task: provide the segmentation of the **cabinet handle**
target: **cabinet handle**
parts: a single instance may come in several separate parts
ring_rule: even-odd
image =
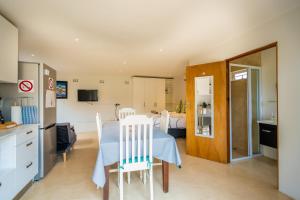
[[[264,129],[262,129],[262,132],[269,133],[273,132],[272,131]]]
[[[0,186],[1,188],[2,184],[0,181]]]
[[[32,162],[25,167],[27,168],[31,167],[33,163]]]
[[[26,132],[27,135],[33,132],[31,131]]]
[[[26,147],[28,147],[32,145],[34,143],[30,142],[27,144],[26,143]]]

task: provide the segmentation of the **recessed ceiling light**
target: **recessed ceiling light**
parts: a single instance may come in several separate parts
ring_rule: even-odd
[[[158,50],[161,52],[163,52],[163,49],[161,48]]]
[[[35,54],[31,54],[32,57],[35,57]]]
[[[127,63],[127,61],[123,61],[123,64],[126,65]]]
[[[74,40],[75,42],[79,42],[79,38],[75,38]]]

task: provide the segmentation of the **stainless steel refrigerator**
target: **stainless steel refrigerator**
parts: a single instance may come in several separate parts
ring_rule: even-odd
[[[32,93],[22,95],[22,96],[31,97],[30,104],[38,107],[39,113],[39,172],[37,176],[36,175],[36,180],[43,178],[51,169],[55,165],[56,161],[56,99],[55,95],[56,83],[56,71],[52,68],[42,63],[23,62],[19,62],[19,79],[32,80],[34,84],[34,89]]]
[[[45,64],[40,64],[39,69],[39,103],[40,117],[39,140],[39,173],[36,179],[40,179],[47,175],[47,174],[53,167],[55,165],[57,156],[56,151],[56,90],[56,72],[57,71]]]

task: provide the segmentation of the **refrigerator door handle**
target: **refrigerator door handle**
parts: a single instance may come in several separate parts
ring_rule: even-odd
[[[39,128],[45,130],[46,130],[51,128],[55,126],[56,124],[57,123],[52,123],[54,124],[49,125],[44,128]]]

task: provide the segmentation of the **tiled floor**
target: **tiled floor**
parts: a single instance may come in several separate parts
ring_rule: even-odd
[[[226,165],[217,163],[194,157],[189,156],[185,154],[185,140],[181,139],[177,141],[181,154],[183,165],[180,170],[171,164],[170,171],[170,184],[169,193],[166,194],[162,192],[161,172],[160,167],[156,167],[154,171],[154,197],[158,200],[162,199],[177,200],[190,199],[188,200],[231,199],[255,200],[264,199],[290,199],[276,190],[277,177],[277,170],[276,163],[269,159],[262,157]],[[25,194],[21,200],[102,200],[102,190],[96,188],[91,179],[92,174],[98,149],[98,142],[96,133],[88,133],[86,134],[80,134],[74,149],[69,156],[67,163],[63,163],[61,159],[45,179],[34,184]],[[132,181],[131,185],[125,184],[125,199],[132,200],[149,199],[149,194],[148,185],[143,185],[140,181],[137,175],[132,175]],[[110,199],[119,199],[118,189],[116,183],[117,179],[117,175],[111,175]]]

